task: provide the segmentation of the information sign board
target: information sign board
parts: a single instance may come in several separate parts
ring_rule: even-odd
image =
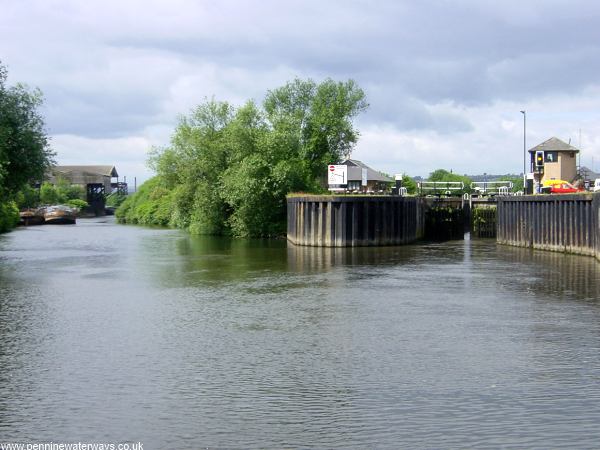
[[[347,165],[328,165],[328,185],[347,185]]]

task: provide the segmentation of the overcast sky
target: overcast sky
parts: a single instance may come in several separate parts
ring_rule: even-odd
[[[9,70],[9,84],[23,82],[44,92],[46,123],[59,164],[115,164],[121,176],[140,181],[152,175],[144,163],[150,146],[166,146],[179,117],[209,96],[239,105],[251,98],[261,103],[266,91],[295,78],[354,80],[365,90],[370,108],[356,120],[361,136],[352,156],[384,172],[426,176],[439,167],[459,173],[520,173],[523,166],[523,115],[518,111],[527,110],[527,148],[554,136],[583,149],[582,164],[600,170],[600,1],[517,0],[322,1],[86,0],[0,0],[0,60]]]

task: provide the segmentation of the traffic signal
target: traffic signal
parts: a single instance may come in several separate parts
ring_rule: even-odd
[[[542,151],[536,151],[535,158],[535,164],[537,168],[540,168],[544,166],[544,152]]]

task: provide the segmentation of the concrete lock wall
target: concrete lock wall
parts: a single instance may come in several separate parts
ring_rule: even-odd
[[[422,199],[391,196],[352,197],[348,196],[305,196],[301,197],[290,197],[287,201],[287,239],[295,245],[331,247],[400,245],[414,242],[423,237],[424,227],[424,204]]]
[[[497,243],[547,250],[594,256],[600,259],[600,194],[595,195],[587,194],[570,194],[566,195],[554,195],[511,197],[503,197],[498,199],[497,213]]]

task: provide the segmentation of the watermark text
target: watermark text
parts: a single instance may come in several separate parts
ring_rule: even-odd
[[[58,443],[54,442],[32,443],[0,443],[0,450],[143,450],[143,445],[141,442],[131,443],[119,443],[97,442],[78,442],[68,443],[64,442]]]

